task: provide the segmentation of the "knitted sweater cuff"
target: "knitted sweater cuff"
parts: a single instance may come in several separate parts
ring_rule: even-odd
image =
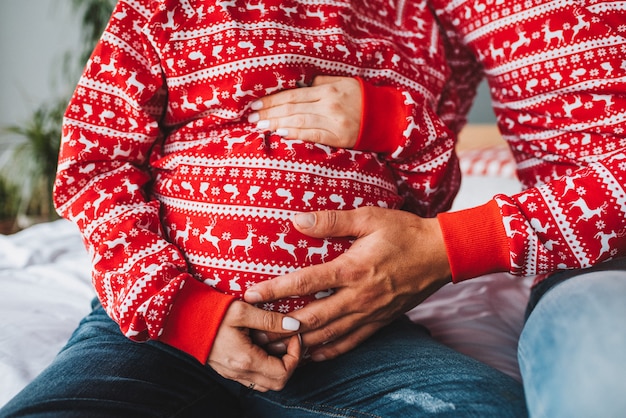
[[[235,297],[220,293],[209,286],[193,278],[189,278],[179,292],[165,325],[163,333],[159,340],[180,350],[194,357],[202,364],[206,364],[219,327],[228,308],[235,299]]]
[[[354,149],[379,153],[393,153],[404,142],[403,132],[407,124],[407,111],[401,91],[393,87],[375,86],[357,77],[361,85],[362,97],[362,108],[361,129]]]
[[[442,213],[437,216],[441,227],[451,269],[453,282],[458,282],[490,273],[510,270],[509,242],[503,225],[500,210],[496,202],[493,200],[485,204],[474,208],[454,212]]]

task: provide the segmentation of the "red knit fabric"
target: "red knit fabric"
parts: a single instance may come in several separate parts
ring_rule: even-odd
[[[518,275],[535,275],[563,269],[586,267],[614,257],[624,256],[626,251],[626,204],[625,181],[626,159],[626,3],[613,1],[581,3],[541,1],[523,4],[515,1],[494,2],[451,2],[434,0],[433,4],[449,37],[450,49],[480,60],[489,83],[500,130],[510,146],[517,162],[517,174],[527,190],[515,196],[495,196],[499,212],[483,209],[459,214],[442,222],[444,235],[455,239],[446,243],[456,281],[496,270],[507,270]],[[501,241],[502,225],[508,242],[509,266],[502,266],[502,248],[497,252],[489,238]],[[467,228],[464,223],[480,227],[480,221],[467,217],[480,216],[483,226],[480,232],[482,244],[474,239],[476,228]],[[471,243],[476,249],[462,253],[458,248],[468,249]]]
[[[102,305],[130,339],[162,339],[205,362],[221,320],[232,299],[241,297],[247,286],[306,265],[327,261],[349,248],[349,239],[318,240],[303,236],[290,227],[290,218],[298,211],[351,208],[369,205],[406,209],[428,217],[449,207],[459,183],[458,163],[453,148],[462,115],[451,101],[447,102],[448,125],[438,114],[441,94],[450,71],[445,60],[439,30],[428,9],[410,2],[396,7],[385,1],[297,3],[277,1],[123,0],[118,3],[106,31],[88,63],[65,115],[55,197],[60,213],[78,223],[94,261],[93,280]],[[354,76],[364,80],[364,124],[358,152],[284,139],[269,132],[259,132],[247,121],[252,101],[276,91],[310,84],[316,74]],[[264,308],[287,313],[328,292],[264,304]],[[425,39],[431,39],[428,54],[422,48]]]

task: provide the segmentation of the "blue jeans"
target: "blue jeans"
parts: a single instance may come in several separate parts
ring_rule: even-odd
[[[506,375],[434,341],[425,329],[406,320],[397,321],[379,332],[355,350],[334,360],[321,363],[311,363],[299,368],[283,391],[259,393],[227,380],[189,356],[158,342],[134,343],[124,337],[97,303],[93,312],[84,319],[66,346],[48,368],[0,411],[0,417],[34,416],[39,417],[217,417],[419,417],[428,416],[518,417],[527,416],[522,385]]]
[[[584,271],[557,273],[533,290],[528,317],[518,344],[518,355],[529,411],[532,417],[566,418],[587,417],[626,417],[626,259],[612,261]]]

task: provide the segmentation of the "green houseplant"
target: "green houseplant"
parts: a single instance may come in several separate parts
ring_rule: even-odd
[[[2,128],[0,132],[4,138],[9,136],[22,139],[17,144],[10,146],[8,158],[3,159],[4,163],[0,167],[0,197],[2,204],[0,211],[0,224],[6,225],[0,233],[12,232],[16,229],[27,226],[34,222],[52,220],[57,217],[52,200],[52,193],[56,171],[56,166],[61,134],[62,119],[69,97],[63,97],[38,106],[27,120],[22,123]],[[64,58],[64,75],[75,80],[87,61],[92,49],[102,33],[115,5],[116,0],[71,0],[73,11],[80,21],[81,45],[78,51],[66,52]]]

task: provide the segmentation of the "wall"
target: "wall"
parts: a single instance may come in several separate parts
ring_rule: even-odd
[[[62,73],[62,62],[64,53],[79,46],[79,21],[71,12],[69,0],[0,0],[0,127],[17,124],[25,121],[40,104],[72,91],[78,79],[68,80]]]

